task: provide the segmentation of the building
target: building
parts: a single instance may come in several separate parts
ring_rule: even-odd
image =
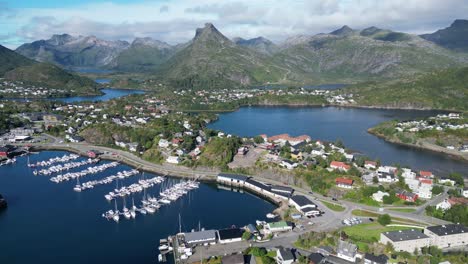
[[[193,246],[205,244],[215,244],[216,242],[216,231],[214,230],[203,230],[205,231],[192,232],[188,233],[184,233],[184,236],[185,242],[191,246]]]
[[[369,161],[367,159],[364,163],[364,167],[368,169],[376,169],[377,167],[377,162],[373,161]]]
[[[221,262],[223,264],[244,264],[244,255],[242,254],[232,254],[234,255],[223,256]]]
[[[11,148],[4,147],[0,147],[0,157],[7,157],[9,154],[11,150],[9,149]]]
[[[337,257],[338,256],[328,255],[330,256],[326,256],[322,261],[321,264],[351,264],[356,262],[351,262],[347,260]]]
[[[438,181],[439,184],[447,184],[451,186],[455,186],[455,182],[456,183],[454,180],[447,178],[440,178]]]
[[[388,262],[388,258],[386,255],[382,254],[378,256],[377,256],[373,254],[366,253],[364,256],[364,264],[385,264]]]
[[[401,191],[396,193],[396,196],[408,202],[414,202],[418,199],[418,195],[414,193],[405,191]]]
[[[240,186],[244,186],[246,180],[250,178],[247,176],[235,174],[220,173],[217,177],[217,181],[224,184],[229,185]]]
[[[270,191],[275,195],[280,196],[285,199],[289,199],[292,195],[294,193],[294,189],[290,187],[277,185],[271,185],[270,187]]]
[[[345,178],[336,178],[335,182],[337,187],[349,189],[351,189],[354,182],[354,180]]]
[[[298,150],[295,150],[290,153],[292,159],[298,160],[302,160],[303,158],[303,154],[302,152]]]
[[[297,163],[289,160],[282,160],[280,164],[280,166],[281,166],[290,170],[291,170],[297,167],[298,165]]]
[[[174,164],[178,164],[180,161],[179,157],[177,156],[168,156],[166,160],[166,162]]]
[[[446,224],[448,225],[431,226],[425,228],[424,233],[431,238],[431,245],[436,246],[440,248],[445,248],[462,247],[468,245],[468,228],[463,225],[459,224]]]
[[[335,169],[333,170],[338,170],[347,172],[351,167],[352,166],[345,164],[347,163],[336,161],[332,161],[330,164],[330,168]]]
[[[292,253],[291,249],[285,249],[281,247],[276,250],[276,262],[279,264],[291,264],[295,261],[294,256]]]
[[[464,187],[464,189],[462,191],[462,195],[466,198],[468,198],[468,187]]]
[[[355,262],[356,260],[357,250],[357,246],[354,244],[350,243],[346,241],[339,240],[337,251],[337,257],[351,262]]]
[[[242,236],[244,232],[242,229],[238,228],[230,228],[228,229],[224,229],[217,231],[218,236],[220,244],[225,244],[229,243],[238,242],[242,240]]]
[[[317,205],[311,201],[311,200],[306,197],[302,195],[294,195],[289,201],[289,205],[293,206],[301,213],[306,216],[310,216],[319,215],[321,212],[317,209]]]
[[[419,250],[420,248],[430,246],[431,242],[431,238],[418,229],[408,229],[406,230],[393,231],[385,232],[381,233],[380,240],[379,242],[386,245],[388,243],[392,244],[396,252],[397,251],[406,251],[412,253],[416,250],[415,249]]]
[[[284,221],[280,221],[280,222],[267,223],[266,228],[266,230],[272,233],[279,232],[283,232],[290,231],[292,230],[292,226],[288,225],[288,223]]]
[[[321,263],[321,262],[324,258],[324,256],[322,254],[318,253],[312,253],[308,256],[309,264],[317,264]]]
[[[169,147],[169,141],[165,139],[160,139],[158,143],[158,146],[162,148],[166,148]]]
[[[420,171],[419,174],[421,177],[428,178],[432,178],[435,176],[431,173],[433,172],[427,171]]]
[[[373,194],[372,195],[372,199],[378,202],[383,202],[383,197],[385,196],[389,196],[389,193],[385,192],[383,192],[379,190],[379,191]]]
[[[297,137],[292,137],[288,134],[282,134],[278,135],[267,138],[268,141],[283,145],[287,142],[294,146],[304,141],[308,142],[312,139],[310,137],[306,135],[302,135]]]
[[[436,205],[436,209],[440,209],[444,211],[450,209],[452,205],[448,200],[449,199],[445,199],[445,200],[441,202]]]

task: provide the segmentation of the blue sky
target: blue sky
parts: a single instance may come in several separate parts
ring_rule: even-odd
[[[448,26],[457,18],[468,19],[468,1],[464,0],[286,0],[158,0],[142,0],[136,1],[120,0],[0,0],[0,44],[14,49],[23,43],[41,39],[47,39],[54,34],[68,33],[74,35],[94,35],[103,39],[114,40],[118,39],[131,41],[136,37],[150,37],[173,44],[185,42],[192,38],[197,27],[203,26],[207,22],[211,22],[223,33],[230,38],[237,37],[249,38],[263,36],[277,42],[283,42],[286,38],[300,34],[308,35],[331,31],[345,24],[356,29],[360,29],[372,26],[412,33],[420,33],[431,32]]]

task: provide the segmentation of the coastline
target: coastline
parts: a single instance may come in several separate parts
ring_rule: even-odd
[[[405,143],[397,140],[391,139],[387,137],[372,130],[372,128],[368,128],[367,132],[390,143],[408,147],[416,148],[418,149],[444,154],[451,158],[463,161],[468,163],[468,153],[463,153],[456,151],[451,150],[441,147],[435,145],[423,144],[425,145],[420,145],[409,143]]]

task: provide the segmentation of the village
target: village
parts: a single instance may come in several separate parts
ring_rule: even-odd
[[[41,98],[66,96],[71,93],[76,92],[72,90],[70,91],[65,91],[62,89],[57,89],[27,84],[21,81],[13,81],[5,80],[4,78],[0,78],[0,97],[13,98]]]

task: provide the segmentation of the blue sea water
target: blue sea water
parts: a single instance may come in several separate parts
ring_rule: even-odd
[[[270,136],[285,133],[295,136],[304,134],[308,135],[314,140],[334,141],[338,139],[342,140],[346,147],[373,158],[379,158],[385,165],[397,164],[409,166],[418,170],[423,169],[432,171],[437,175],[446,175],[451,172],[459,172],[468,177],[468,163],[450,158],[446,155],[409,147],[389,143],[368,133],[367,129],[384,121],[396,119],[403,120],[433,116],[441,112],[435,111],[398,110],[368,109],[329,107],[244,107],[234,112],[221,114],[216,122],[210,124],[209,128],[222,130],[235,135],[252,137],[261,134],[266,134]]]

